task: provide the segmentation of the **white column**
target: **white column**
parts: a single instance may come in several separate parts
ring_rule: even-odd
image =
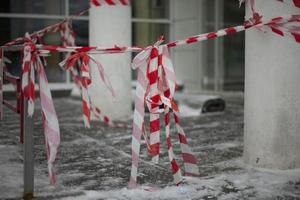
[[[125,54],[96,55],[97,60],[104,66],[106,73],[109,78],[116,93],[116,97],[115,102],[101,80],[95,79],[99,77],[94,69],[92,73],[93,82],[90,88],[90,92],[96,105],[100,107],[104,113],[108,115],[112,119],[123,119],[131,115],[131,101],[132,97],[131,92],[131,72],[130,68],[131,64],[131,56],[130,52]],[[127,45],[131,45],[131,6],[116,5],[116,6],[101,5],[101,7],[91,8],[89,14],[90,18],[89,23],[89,38],[90,46],[97,46],[112,47],[116,44]]]
[[[279,169],[291,169],[300,167],[300,70],[300,45],[290,38],[283,38],[270,32],[266,34],[256,29],[247,31],[246,36],[246,40],[245,101],[245,116],[244,139],[244,161],[249,164],[259,167]],[[276,1],[256,0],[256,6],[259,12],[266,18],[291,14],[300,14],[300,10]],[[247,16],[251,14],[248,9]]]
[[[187,92],[198,92],[201,90],[202,72],[202,45],[198,44],[191,44],[193,45],[188,45],[174,48],[171,50],[173,54],[174,59],[173,59],[175,70],[177,80],[182,82]],[[198,0],[172,0],[172,19],[173,23],[171,29],[172,41],[185,38],[203,32],[202,27],[202,10],[203,2]]]

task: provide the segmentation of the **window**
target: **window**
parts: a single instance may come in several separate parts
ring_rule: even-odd
[[[203,89],[216,90],[243,90],[244,86],[244,53],[245,33],[239,33],[234,35],[218,38],[213,41],[209,41],[205,42],[205,49],[204,53],[206,54],[203,69],[204,76],[203,83]],[[239,8],[239,5],[236,0],[205,0],[206,6],[205,10],[214,12],[209,12],[205,13],[205,18],[204,23],[206,32],[215,31],[226,27],[240,25],[244,20],[244,7]]]
[[[0,16],[1,30],[0,41],[1,45],[12,40],[13,39],[19,37],[23,37],[26,32],[33,33],[31,32],[37,31],[49,25],[51,25],[60,21],[69,15],[73,15],[89,7],[89,1],[75,0],[25,0],[21,1],[17,0],[6,0],[4,1],[0,1]],[[58,63],[62,60],[62,53],[53,53],[47,59],[47,64],[46,71],[49,82],[70,83],[70,76],[58,67]],[[76,41],[77,45],[88,45],[88,16],[83,16],[73,20],[73,28],[76,34]],[[20,52],[12,52],[4,54],[7,56],[14,62],[8,67],[12,74],[19,75],[21,67]],[[43,44],[49,44],[60,45],[60,33],[52,33],[47,35],[43,39]]]
[[[160,36],[164,36],[167,42],[169,39],[169,27],[170,23],[169,16],[169,0],[133,0],[132,3],[132,41],[133,45],[137,45],[145,47],[156,42]],[[136,78],[135,70],[132,75],[132,79],[137,79]],[[133,54],[134,57],[137,54]]]

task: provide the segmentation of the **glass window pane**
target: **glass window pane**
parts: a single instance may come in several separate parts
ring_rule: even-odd
[[[224,90],[243,90],[244,88],[244,76],[245,66],[244,68],[245,57],[244,53],[245,47],[245,33],[239,33],[239,34],[228,36],[224,38],[224,48],[226,49],[224,52]]]
[[[35,31],[37,31],[49,25],[55,24],[55,23],[59,22],[59,20],[33,19],[29,19],[9,18],[0,18],[0,24],[3,26],[0,26],[1,33],[0,36],[0,44],[3,44],[9,41],[18,37],[22,37],[24,36],[26,32],[31,33]]]
[[[142,46],[145,47],[154,43],[158,40],[160,36],[164,36],[165,37],[165,41],[168,42],[169,40],[169,25],[165,24],[145,23],[133,23],[133,44],[138,46]]]
[[[88,21],[82,20],[73,20],[73,22],[72,26],[75,33],[75,42],[77,46],[88,46],[89,44],[89,25]]]
[[[45,69],[47,76],[49,82],[66,82],[66,72],[57,64],[64,59],[63,54],[63,53],[54,52],[49,56],[46,59],[47,66],[45,66]]]
[[[215,19],[215,14],[214,9],[215,11],[215,0],[206,0],[206,11],[205,9],[206,17],[206,23],[211,24],[209,23],[214,23]]]
[[[49,14],[60,15],[64,15],[65,7],[65,1],[63,0],[4,0],[0,1],[0,12],[3,13],[23,13],[42,14]]]
[[[168,19],[169,17],[169,0],[133,0],[132,3],[132,14],[133,18],[163,18]]]
[[[47,66],[46,64],[45,69],[47,76],[49,82],[65,82],[66,80],[66,75],[65,71],[61,69],[58,65],[59,62],[63,59],[62,54],[63,53],[59,53],[55,52],[57,53],[51,53],[51,55],[50,56],[45,58],[46,60]],[[22,55],[21,51],[19,52],[6,52],[5,55],[11,62],[12,63],[6,64],[8,71],[12,74],[16,76],[20,76],[21,75]]]
[[[74,15],[77,14],[82,11],[88,8],[89,8],[89,1],[87,0],[69,0],[69,11],[70,15]],[[88,12],[87,12],[83,15],[88,15]]]
[[[7,34],[1,34],[0,39],[1,45],[15,38],[19,37],[23,37],[26,31],[30,33],[41,29],[48,25],[50,25],[59,22],[55,20],[31,19],[17,19],[13,18],[9,19],[5,18],[0,18],[0,24],[6,24],[6,26],[1,26],[1,32]],[[46,71],[49,82],[66,82],[66,75],[64,71],[57,65],[63,58],[60,53],[54,53],[46,58],[47,62]],[[6,54],[11,61],[13,61],[11,65],[8,66],[8,70],[15,75],[20,75],[21,69],[21,52],[11,52]],[[59,33],[52,33],[43,38],[43,43],[45,44],[60,45],[61,42]]]
[[[164,36],[165,37],[165,41],[168,42],[169,40],[169,25],[163,24],[143,23],[133,23],[132,28],[132,34],[133,40],[132,38],[133,45],[142,47],[146,47],[153,44],[158,40],[160,36]],[[132,79],[135,80],[136,78],[136,70],[132,71]],[[137,53],[132,53],[133,58]]]
[[[214,89],[214,80],[215,76],[214,65],[216,61],[220,64],[223,59],[223,65],[220,67],[224,73],[222,77],[224,81],[223,86],[223,90],[243,90],[244,86],[244,53],[245,47],[244,45],[245,41],[244,36],[245,38],[245,33],[239,33],[234,35],[225,37],[220,40],[218,48],[222,54],[218,57],[215,56],[215,45],[213,41],[208,41],[204,43],[205,51],[205,62],[203,72],[204,79],[203,80],[203,87],[206,89]],[[223,21],[219,21],[218,23],[223,24],[222,27],[226,27],[238,25],[242,24],[244,20],[244,7],[240,8],[238,2],[234,0],[220,0],[220,5],[218,6],[224,5],[219,9],[223,9]],[[214,31],[214,24],[218,22],[216,20],[215,6],[217,6],[213,0],[206,0],[207,11],[206,16],[206,22],[205,31]]]
[[[245,44],[245,33],[240,33],[224,37],[224,49],[225,49],[223,57],[224,61],[224,90],[244,90],[244,71],[245,69],[244,64],[245,54],[244,56]],[[239,25],[243,23],[244,19],[244,3],[243,7],[239,7],[239,4],[234,0],[224,0],[224,26],[230,26]]]
[[[213,40],[207,40],[209,41],[204,41],[203,44],[204,45],[206,49],[205,56],[205,63],[203,66],[203,88],[208,90],[212,90],[214,89],[215,71],[214,66],[215,62],[214,49],[214,45],[215,45]]]
[[[227,25],[241,25],[244,21],[244,17],[245,15],[244,10],[245,8],[243,3],[241,7],[239,7],[239,2],[238,4],[236,0],[225,0],[224,3],[224,24]]]

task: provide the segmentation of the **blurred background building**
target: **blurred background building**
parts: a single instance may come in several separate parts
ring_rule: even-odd
[[[159,36],[164,35],[167,41],[171,41],[193,35],[207,32],[217,30],[223,27],[242,24],[244,16],[244,8],[240,8],[236,0],[224,0],[132,0],[131,19],[132,27],[132,36],[131,40],[133,45],[146,46],[155,42]],[[182,47],[175,48],[171,51],[178,80],[182,82],[186,90],[192,92],[196,92],[205,90],[222,91],[242,91],[244,87],[244,33],[240,33],[236,35]],[[25,32],[31,32],[42,29],[44,27],[58,22],[67,16],[75,14],[89,6],[89,0],[7,0],[5,1],[0,1],[0,18],[1,28],[0,43],[3,44],[17,37],[23,36]],[[62,55],[58,53],[54,53],[48,60],[47,75],[53,89],[54,87],[69,89],[72,87],[70,76],[58,67],[58,62],[62,60]],[[76,18],[73,22],[73,27],[76,33],[76,41],[77,45],[88,45],[89,39],[89,14]],[[59,34],[49,34],[44,39],[44,44],[60,44],[60,38]],[[12,59],[10,70],[15,74],[19,73],[20,67],[20,59]],[[19,57],[19,53],[11,53],[7,56]],[[132,81],[136,78],[135,72],[132,72]]]

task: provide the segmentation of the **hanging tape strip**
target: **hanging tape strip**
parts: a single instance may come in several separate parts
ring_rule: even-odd
[[[53,168],[53,165],[56,157],[57,151],[60,141],[60,134],[59,125],[53,102],[48,82],[40,56],[44,56],[44,52],[39,53],[29,35],[26,34],[27,39],[27,43],[25,43],[22,68],[22,89],[24,94],[24,98],[28,99],[28,109],[25,113],[32,117],[34,110],[35,96],[35,89],[34,87],[35,83],[35,79],[34,75],[36,70],[38,76],[39,90],[41,103],[42,117],[45,139],[46,152],[48,163],[48,170],[51,184],[55,184],[56,180]]]

